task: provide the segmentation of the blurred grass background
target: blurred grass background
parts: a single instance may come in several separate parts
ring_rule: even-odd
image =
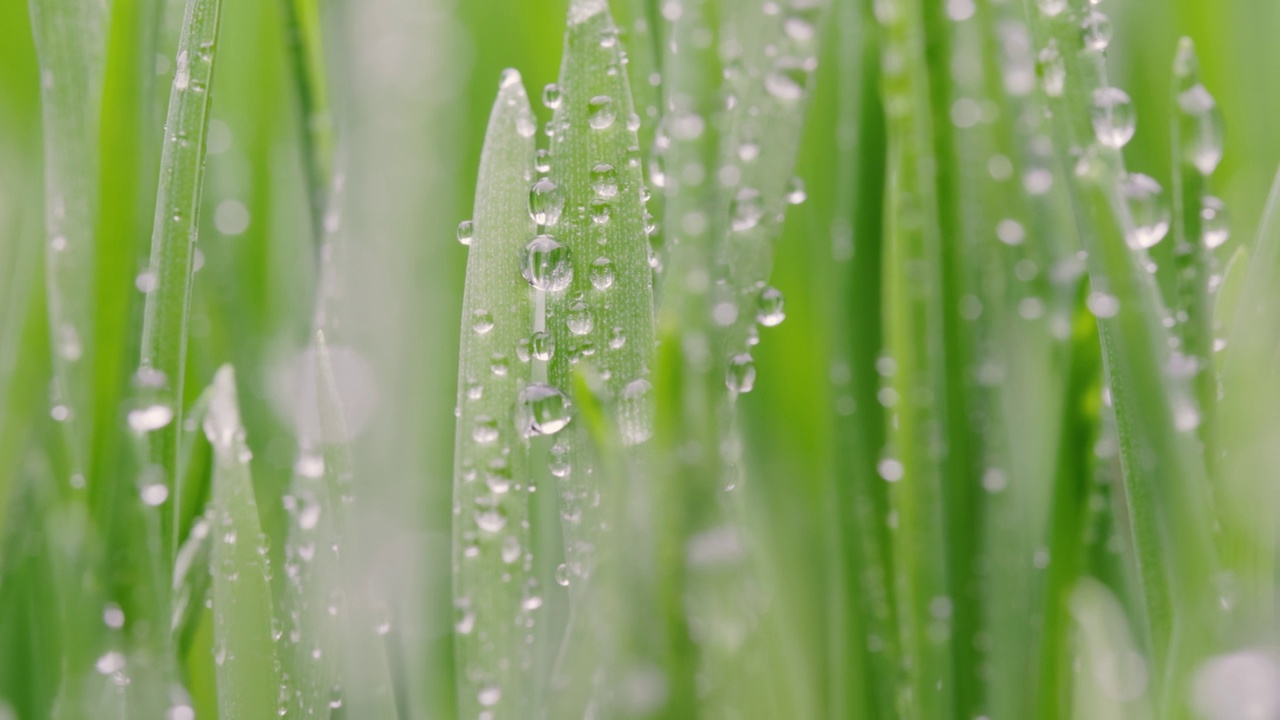
[[[380,537],[362,558],[402,605],[395,610],[406,651],[399,672],[419,679],[406,703],[414,717],[444,716],[452,706],[448,540],[458,319],[466,251],[453,239],[456,223],[469,216],[485,125],[502,68],[519,67],[532,97],[558,74],[566,3],[540,0],[330,0],[321,3],[333,125],[338,129],[346,283],[334,314],[355,357],[353,373],[373,383],[354,444],[355,462],[373,497],[363,519]],[[308,343],[319,258],[308,208],[301,140],[302,119],[290,77],[283,2],[224,2],[192,316],[189,397],[194,397],[223,362],[234,363],[264,527],[278,557],[288,522],[278,499],[290,482],[296,452],[291,411],[269,392]],[[842,207],[841,154],[834,152],[840,97],[836,53],[844,26],[831,21],[797,167],[810,201],[790,210],[775,255],[772,283],[785,293],[788,319],[757,348],[757,389],[742,399],[752,515],[775,544],[780,586],[788,588],[808,647],[821,647],[826,629],[819,602],[832,579],[823,569],[826,526],[813,522],[828,506],[826,479],[841,465],[847,442],[830,420],[836,313],[857,319],[863,311],[841,296],[828,262]],[[26,2],[0,2],[0,526],[5,556],[0,594],[0,695],[25,718],[46,716],[55,688],[43,686],[59,651],[42,645],[55,633],[43,603],[53,596],[41,571],[51,540],[29,517],[49,507],[43,486],[57,477],[57,461],[43,451],[56,433],[50,414],[51,367],[45,308],[40,82]],[[1280,155],[1280,95],[1274,88],[1280,73],[1280,5],[1268,0],[1104,0],[1116,28],[1109,55],[1113,83],[1128,90],[1138,110],[1138,134],[1125,151],[1127,165],[1170,186],[1170,65],[1179,36],[1191,36],[1199,49],[1204,82],[1217,98],[1227,125],[1226,154],[1211,187],[1230,208],[1234,237],[1253,238]],[[121,60],[155,68],[151,84],[142,83],[125,127],[102,129],[99,205],[113,214],[119,254],[103,269],[129,281],[146,266],[161,130],[182,3],[112,0],[111,19],[157,13],[156,44]],[[119,366],[104,371],[127,377],[135,360],[143,294],[130,293],[106,336]],[[208,708],[210,676],[196,671],[190,688]],[[1025,390],[1045,390],[1029,377]]]

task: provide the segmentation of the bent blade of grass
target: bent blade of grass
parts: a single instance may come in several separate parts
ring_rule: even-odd
[[[83,474],[88,468],[95,410],[93,406],[95,233],[98,205],[98,131],[103,13],[102,5],[60,0],[53,2],[30,0],[29,11],[41,75],[45,180],[46,286],[54,371],[53,404],[61,408],[69,465],[68,474]]]
[[[280,683],[272,621],[273,615],[268,565],[248,461],[250,456],[240,418],[233,369],[224,365],[215,375],[209,409],[204,421],[204,430],[214,450],[212,545],[210,560],[219,718],[229,719],[258,717],[265,709],[276,708]]]
[[[533,596],[529,497],[528,432],[519,422],[521,395],[529,384],[532,360],[528,346],[535,319],[530,287],[521,277],[521,256],[536,229],[528,208],[535,147],[532,111],[518,71],[506,70],[491,114],[479,173],[463,303],[458,384],[454,484],[453,563],[455,604],[458,612],[455,640],[459,712],[466,717],[489,711],[496,718],[516,718],[531,707],[530,659],[525,624],[534,620],[525,598]]]
[[[153,287],[146,297],[141,345],[141,367],[163,374],[161,397],[172,413],[172,421],[151,433],[151,461],[163,468],[175,511],[165,525],[165,557],[171,558],[179,541],[179,512],[182,507],[178,437],[185,413],[183,403],[194,252],[203,187],[204,163],[221,0],[188,0],[175,64],[176,68],[168,107],[155,210],[148,281]]]

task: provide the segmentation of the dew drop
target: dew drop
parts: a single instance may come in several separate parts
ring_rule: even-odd
[[[1214,196],[1205,196],[1202,201],[1201,213],[1202,229],[1202,237],[1205,247],[1212,249],[1222,246],[1230,237],[1229,218],[1225,204],[1222,200]]]
[[[613,99],[605,94],[590,99],[588,103],[588,122],[591,128],[598,130],[606,129],[612,125],[616,117],[616,112]]]
[[[457,228],[457,238],[458,242],[465,246],[469,246],[473,240],[474,234],[474,224],[472,220],[465,220],[460,222]]]
[[[545,107],[552,110],[558,109],[561,105],[562,99],[562,92],[557,84],[553,83],[545,85],[542,96],[542,100]]]
[[[774,327],[782,323],[786,316],[784,309],[784,296],[776,287],[766,287],[760,294],[756,318],[759,324],[766,327]]]
[[[1067,8],[1067,0],[1036,0],[1036,3],[1041,13],[1048,17],[1055,17],[1061,14]]]
[[[539,235],[529,242],[522,251],[521,262],[521,272],[526,281],[536,289],[551,292],[562,291],[568,287],[573,277],[572,259],[570,250],[548,235]]]
[[[480,704],[485,707],[491,707],[497,704],[501,698],[501,691],[498,687],[490,686],[481,689],[478,693],[477,698]]]
[[[1153,247],[1167,235],[1170,224],[1170,211],[1164,201],[1160,184],[1150,177],[1142,174],[1132,173],[1126,176],[1119,186],[1120,193],[1127,205],[1133,226],[1127,236],[1130,246],[1136,249]]]
[[[557,185],[548,178],[541,178],[531,185],[529,200],[529,208],[531,217],[539,226],[553,226],[558,223],[564,206],[564,198]]]
[[[568,566],[564,563],[560,563],[554,572],[554,578],[557,584],[563,587],[567,587],[570,583],[570,574]]]
[[[1221,113],[1213,97],[1202,84],[1198,84],[1179,94],[1178,101],[1179,110],[1191,121],[1182,141],[1184,158],[1206,176],[1212,174],[1221,161],[1223,154],[1223,123]]]
[[[742,187],[736,194],[730,208],[732,230],[740,232],[750,230],[759,224],[764,214],[763,202],[759,191],[750,187]]]
[[[750,354],[744,353],[733,356],[729,363],[726,374],[726,385],[731,392],[739,394],[748,393],[753,389],[756,376],[756,370],[753,358]]]
[[[602,199],[595,199],[590,203],[589,210],[592,221],[597,225],[603,226],[608,224],[611,218],[612,209],[610,204],[606,201]]]
[[[498,424],[496,420],[487,416],[478,416],[475,421],[472,432],[472,437],[475,442],[482,444],[490,444],[496,441],[499,436]]]
[[[779,62],[764,78],[764,86],[769,95],[784,101],[796,101],[802,99],[806,92],[805,87],[808,80],[808,69],[801,63],[787,59]]]
[[[581,336],[590,333],[593,327],[594,321],[587,305],[583,302],[579,301],[569,307],[566,323],[570,331],[575,335]]]
[[[548,469],[551,474],[558,478],[562,478],[567,477],[571,469],[570,454],[569,446],[564,442],[558,441],[551,447],[548,458]]]
[[[1093,291],[1086,297],[1086,305],[1090,312],[1098,318],[1103,319],[1112,318],[1119,312],[1120,306],[1119,300],[1115,296],[1105,292],[1097,291]]]
[[[138,433],[147,433],[167,426],[174,419],[174,412],[168,404],[156,403],[130,410],[127,415],[127,421],[131,429]]]
[[[600,257],[595,260],[591,268],[590,277],[593,286],[598,290],[605,290],[611,287],[614,282],[614,273],[611,261],[605,257]]]
[[[554,356],[555,348],[555,344],[554,337],[548,333],[543,331],[538,331],[533,334],[530,339],[530,345],[532,354],[535,359],[542,361],[548,361]]]
[[[140,491],[140,497],[144,504],[148,506],[153,507],[163,504],[168,497],[169,493],[168,488],[162,483],[152,483],[143,486]]]
[[[785,194],[785,199],[788,204],[795,205],[802,204],[807,198],[807,194],[802,177],[793,177],[788,182]]]
[[[1092,122],[1098,142],[1106,146],[1117,149],[1124,147],[1132,138],[1136,129],[1136,117],[1129,95],[1122,90],[1112,87],[1103,87],[1093,92]]]
[[[590,173],[590,183],[594,192],[601,198],[612,198],[618,194],[618,183],[617,174],[613,166],[607,163],[601,163],[594,166]]]
[[[531,383],[520,392],[517,405],[517,429],[526,438],[538,435],[553,435],[568,425],[571,419],[571,406],[565,394],[554,386],[543,383]]]
[[[550,151],[545,148],[539,148],[535,153],[535,170],[540,173],[546,173],[550,171],[550,162],[551,158]]]
[[[1105,52],[1110,43],[1113,32],[1112,25],[1109,19],[1105,14],[1098,11],[1091,11],[1084,19],[1081,26],[1083,44],[1086,51],[1097,53]]]
[[[512,535],[508,535],[502,540],[501,553],[502,561],[507,564],[515,563],[519,558],[521,554],[521,546],[518,538]]]
[[[484,508],[476,512],[475,517],[476,523],[480,530],[492,534],[499,532],[507,525],[507,517],[497,508]]]
[[[494,328],[494,321],[492,315],[487,311],[483,309],[476,309],[472,314],[472,328],[475,333],[480,334],[485,334]]]

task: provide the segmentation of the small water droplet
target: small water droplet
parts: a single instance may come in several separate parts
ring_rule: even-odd
[[[1205,247],[1212,249],[1222,246],[1229,238],[1230,234],[1229,219],[1225,204],[1222,200],[1214,196],[1203,196],[1200,215],[1202,223],[1202,237]]]
[[[1090,312],[1100,319],[1105,319],[1114,317],[1118,312],[1120,308],[1119,300],[1115,296],[1105,292],[1097,291],[1093,291],[1086,297],[1086,305]]]
[[[492,314],[483,309],[475,309],[472,314],[472,328],[475,333],[480,334],[485,334],[494,328],[494,320]]]
[[[1067,7],[1067,0],[1036,0],[1036,3],[1041,13],[1048,17],[1055,17],[1061,14]]]
[[[792,59],[785,58],[780,60],[770,72],[764,77],[764,86],[769,95],[783,101],[794,101],[802,99],[805,95],[809,72],[805,65]]]
[[[490,365],[490,369],[493,374],[500,377],[506,376],[509,371],[509,361],[507,357],[500,353],[495,353],[491,358]]]
[[[490,686],[481,689],[478,693],[477,698],[480,704],[485,707],[491,707],[497,704],[501,698],[501,692],[500,688],[494,686]]]
[[[795,205],[802,204],[808,198],[803,179],[799,177],[793,177],[788,182],[785,194],[785,199],[788,204]]]
[[[589,211],[593,222],[597,225],[604,225],[608,224],[611,218],[612,208],[608,202],[602,199],[594,199],[589,206]]]
[[[539,148],[535,153],[535,162],[534,160],[535,170],[539,173],[546,173],[550,171],[551,161],[550,151],[545,148]]]
[[[457,228],[457,239],[463,246],[469,246],[473,240],[474,234],[474,224],[472,220],[465,220],[460,222]]]
[[[1136,129],[1136,117],[1129,95],[1122,90],[1112,87],[1103,87],[1093,92],[1092,122],[1098,142],[1106,146],[1117,149],[1124,147],[1132,138]]]
[[[554,578],[557,584],[563,587],[567,587],[570,583],[570,574],[568,566],[564,563],[560,563],[557,567],[554,573]]]
[[[541,361],[549,361],[554,356],[555,348],[555,344],[554,337],[545,331],[537,331],[530,337],[531,351],[534,358]]]
[[[570,451],[568,444],[563,441],[557,441],[552,447],[549,453],[548,460],[548,468],[551,474],[558,478],[563,478],[567,476],[571,470]]]
[[[1119,186],[1121,197],[1125,200],[1133,225],[1126,238],[1132,248],[1151,248],[1158,243],[1167,235],[1170,224],[1170,210],[1164,202],[1160,185],[1152,177],[1132,172],[1126,176]]]
[[[726,374],[726,385],[731,392],[739,394],[749,393],[753,389],[756,376],[756,370],[753,358],[750,354],[744,353],[733,356],[730,360]]]
[[[620,430],[624,445],[633,446],[649,440],[653,433],[653,416],[652,385],[646,378],[637,378],[624,387],[619,404]]]
[[[476,418],[472,431],[472,437],[475,442],[482,444],[490,444],[498,440],[499,434],[498,424],[496,420],[488,416],[480,416]]]
[[[542,99],[544,106],[552,110],[556,110],[561,106],[562,94],[558,85],[554,83],[550,83],[545,86],[543,90]]]
[[[1089,12],[1083,21],[1081,27],[1083,44],[1086,51],[1097,53],[1104,52],[1110,43],[1113,32],[1112,25],[1109,19],[1105,14],[1095,10]]]
[[[606,129],[612,125],[616,117],[616,112],[613,99],[606,95],[592,97],[588,103],[588,122],[591,128],[598,130]]]
[[[507,564],[515,563],[520,558],[521,552],[521,546],[518,538],[512,535],[508,535],[502,540],[501,553],[502,561]]]
[[[517,428],[524,437],[555,434],[568,425],[571,419],[571,406],[566,396],[556,387],[543,383],[531,383],[522,390],[519,396],[517,406]]]
[[[144,504],[153,507],[163,504],[168,497],[169,493],[168,488],[162,483],[152,483],[143,486],[140,491],[140,497]]]
[[[593,327],[594,321],[587,305],[583,302],[579,301],[569,307],[566,322],[569,329],[574,335],[580,336],[589,334]]]
[[[477,511],[475,515],[476,524],[483,531],[491,534],[499,532],[507,525],[507,516],[497,508],[484,508]]]
[[[539,225],[546,226],[553,226],[558,223],[564,206],[564,198],[557,185],[548,178],[539,178],[531,187],[529,199],[529,208],[532,219]]]
[[[158,287],[158,278],[156,273],[149,269],[141,272],[135,277],[135,286],[140,292],[147,293],[153,292]]]
[[[774,327],[782,323],[786,316],[784,310],[784,296],[776,287],[766,287],[760,294],[756,318],[760,325],[767,327]]]
[[[759,191],[750,187],[742,187],[736,194],[730,208],[732,230],[740,232],[750,230],[758,225],[764,214],[763,202]]]
[[[594,166],[590,173],[590,183],[594,192],[601,198],[612,198],[618,194],[618,183],[617,174],[613,166],[607,163],[601,163]]]
[[[191,76],[188,51],[182,50],[177,57],[177,67],[174,78],[174,86],[176,90],[181,91],[185,90],[190,86]]]
[[[590,278],[593,285],[597,290],[605,290],[612,286],[614,279],[614,274],[611,261],[605,257],[600,257],[594,261],[591,269]]]

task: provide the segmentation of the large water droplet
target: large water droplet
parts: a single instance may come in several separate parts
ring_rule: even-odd
[[[1182,138],[1182,150],[1185,160],[1191,163],[1204,175],[1212,174],[1222,159],[1223,153],[1223,125],[1221,113],[1213,97],[1203,85],[1197,84],[1179,95],[1178,100],[1179,110],[1192,121],[1187,136]]]
[[[517,428],[524,437],[555,434],[568,425],[571,419],[571,406],[566,396],[556,387],[543,383],[531,383],[522,390],[519,396],[517,408]]]
[[[1170,222],[1170,211],[1163,198],[1161,185],[1152,178],[1141,174],[1133,173],[1126,176],[1119,186],[1120,194],[1125,201],[1133,224],[1126,238],[1133,248],[1149,248],[1160,242],[1168,233]]]
[[[562,291],[568,287],[573,277],[572,257],[570,250],[548,235],[539,235],[529,242],[522,251],[521,262],[521,272],[526,281],[536,289],[552,292]]]
[[[588,103],[588,122],[591,128],[598,130],[606,129],[612,125],[616,117],[616,112],[613,99],[605,94],[591,98]]]
[[[1093,97],[1092,122],[1098,142],[1106,146],[1118,149],[1124,147],[1132,138],[1136,129],[1136,118],[1130,97],[1122,90],[1112,87],[1105,87],[1095,90]]]
[[[558,223],[564,206],[564,198],[557,185],[548,178],[539,178],[530,188],[529,207],[531,217],[538,225],[547,226],[553,226]]]

